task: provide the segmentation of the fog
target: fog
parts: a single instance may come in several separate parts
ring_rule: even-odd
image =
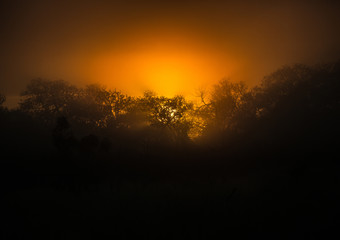
[[[338,14],[339,4],[332,1],[278,1],[274,3],[267,1],[246,2],[230,1],[174,1],[165,3],[153,1],[71,1],[1,1],[1,24],[0,91],[7,96],[7,106],[15,106],[20,92],[32,78],[63,79],[79,85],[95,82],[120,89],[128,94],[137,95],[148,89],[170,97],[178,93],[192,98],[196,89],[207,88],[224,77],[228,77],[233,81],[244,81],[251,85],[256,85],[266,75],[285,64],[300,63],[312,64],[334,60],[339,57],[340,36],[337,24],[340,20]]]

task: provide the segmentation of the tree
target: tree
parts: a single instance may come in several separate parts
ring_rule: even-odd
[[[21,94],[21,99],[19,104],[20,110],[21,110],[37,117],[39,117],[48,122],[54,121],[57,116],[69,116],[70,114],[71,107],[75,98],[79,96],[79,89],[63,80],[59,80],[51,81],[43,79],[33,79],[27,86],[25,90]]]
[[[213,90],[210,97],[210,100],[206,100],[203,91],[200,95],[202,104],[198,109],[198,114],[204,116],[206,123],[207,129],[215,129],[224,130],[232,128],[235,124],[235,118],[240,112],[248,102],[250,97],[250,92],[244,82],[233,83],[228,79],[222,79],[218,84],[214,86]]]
[[[187,102],[183,96],[176,96],[172,98],[161,96],[160,97],[151,92],[145,92],[144,96],[139,99],[139,105],[142,110],[145,114],[147,118],[149,125],[156,128],[169,130],[173,135],[175,139],[186,138],[188,137],[188,132],[192,126],[192,122],[190,120],[189,113],[193,108],[193,103]]]
[[[290,102],[292,106],[303,102],[303,98],[308,98],[308,94],[309,93],[305,92],[311,90],[310,81],[314,76],[319,75],[313,69],[304,65],[299,64],[292,66],[285,66],[278,70],[267,76],[262,80],[261,84],[253,89],[253,94],[258,116],[264,115],[278,108],[282,108]],[[299,99],[294,100],[297,96]],[[304,85],[304,89],[300,88]]]
[[[134,107],[135,103],[135,99],[131,97],[122,93],[122,92],[116,90],[116,89],[114,90],[110,90],[104,95],[105,97],[101,99],[103,102],[105,107],[110,110],[111,116],[112,116],[111,120],[111,124],[112,124],[117,127],[128,127],[128,116],[132,111]]]
[[[125,116],[128,112],[133,101],[131,97],[123,94],[119,91],[107,89],[105,87],[95,84],[89,85],[84,88],[78,88],[62,80],[52,81],[41,79],[33,79],[28,85],[21,95],[20,110],[40,118],[49,123],[55,122],[56,117],[65,116],[71,121],[75,121],[81,125],[94,128],[113,127],[120,127],[127,124],[125,121]]]
[[[4,94],[3,96],[0,92],[0,108],[1,108],[3,104],[6,100],[6,98]]]
[[[99,85],[89,85],[84,88],[80,88],[77,96],[73,100],[70,105],[70,114],[72,118],[80,124],[90,127],[97,128],[104,127],[106,126],[107,118],[109,118],[111,114],[109,107],[105,105],[105,99],[108,92],[105,88]]]
[[[124,94],[121,92],[116,90],[106,89],[105,87],[98,85],[88,85],[83,91],[83,97],[82,101],[86,104],[87,108],[87,112],[89,112],[88,106],[91,106],[92,113],[89,117],[96,120],[96,125],[102,127],[106,127],[110,126],[115,128],[124,126],[127,127],[127,123],[126,116],[131,110],[131,106],[133,103],[133,98]]]
[[[253,100],[253,113],[255,109],[256,121],[256,125],[253,123],[253,135],[258,137],[263,142],[270,143],[272,147],[276,144],[277,149],[290,148],[300,152],[310,148],[319,149],[337,145],[338,143],[340,100],[338,92],[340,88],[339,77],[339,69],[336,64],[331,64],[312,66],[298,64],[291,66],[285,66],[265,77],[259,86],[255,87],[252,92]]]

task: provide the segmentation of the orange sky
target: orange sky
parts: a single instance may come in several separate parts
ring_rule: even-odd
[[[146,90],[153,90],[160,94],[170,96],[181,94],[191,98],[199,88],[208,88],[223,77],[229,77],[234,81],[246,81],[250,86],[258,83],[266,75],[283,65],[300,62],[305,63],[314,63],[333,60],[339,57],[340,49],[340,35],[338,29],[340,4],[333,1],[269,1],[265,0],[253,1],[229,1],[157,1],[115,0],[52,1],[34,0],[30,1],[6,0],[1,2],[1,22],[0,91],[8,96],[8,105],[14,105],[19,93],[32,78],[64,79],[79,85],[96,82],[137,96]]]
[[[177,31],[165,31],[161,34],[155,30],[144,31],[143,36],[133,33],[119,48],[109,47],[95,53],[88,62],[84,63],[88,68],[85,75],[89,78],[89,82],[100,78],[100,82],[110,87],[115,87],[131,94],[139,94],[146,90],[153,90],[160,94],[168,96],[172,96],[176,94],[183,94],[186,96],[194,95],[199,88],[207,87],[211,82],[232,73],[235,67],[235,62],[219,53],[217,47],[208,45],[192,34],[182,34]],[[138,42],[134,41],[138,38]]]

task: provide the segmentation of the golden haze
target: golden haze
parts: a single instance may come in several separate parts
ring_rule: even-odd
[[[144,91],[149,90],[156,92],[158,94],[170,97],[180,94],[192,99],[198,90],[210,86],[211,84],[232,73],[236,65],[218,54],[217,50],[213,49],[210,45],[200,42],[196,39],[187,36],[185,38],[169,34],[160,38],[147,36],[139,38],[137,43],[133,42],[136,38],[132,37],[133,41],[127,42],[121,45],[119,49],[112,49],[108,46],[107,51],[103,50],[98,54],[97,52],[84,68],[87,72],[86,75],[89,76],[89,81],[96,81],[110,88],[116,88],[131,95],[141,95]]]

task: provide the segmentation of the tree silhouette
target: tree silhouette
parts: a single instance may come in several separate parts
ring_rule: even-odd
[[[6,100],[6,98],[4,94],[3,96],[0,92],[0,106],[2,106],[2,105]]]
[[[235,125],[235,118],[239,113],[245,106],[249,101],[251,96],[250,92],[244,82],[233,83],[228,79],[222,79],[218,84],[214,86],[212,93],[210,95],[210,99],[205,99],[205,93],[201,91],[200,95],[202,104],[197,109],[197,114],[202,116],[205,122],[206,128],[211,130],[215,129],[219,131],[223,130],[230,129]]]
[[[45,121],[51,123],[54,121],[55,117],[65,115],[63,116],[68,116],[70,112],[70,107],[75,98],[79,95],[79,91],[77,87],[74,86],[63,80],[52,81],[41,79],[33,79],[27,86],[25,90],[21,94],[21,99],[19,104],[20,110],[41,118]]]
[[[74,98],[70,107],[70,111],[73,119],[79,123],[94,128],[99,128],[106,127],[108,123],[113,117],[111,107],[107,102],[108,97],[109,93],[105,88],[99,85],[89,85],[84,88],[78,90],[79,92],[78,96]]]
[[[82,125],[94,128],[115,127],[126,125],[124,117],[129,111],[130,106],[133,101],[131,97],[123,94],[119,91],[113,90],[109,90],[104,87],[95,84],[86,86],[85,88],[78,88],[62,80],[53,81],[40,79],[33,79],[28,85],[21,95],[20,110],[40,118],[51,124],[57,116],[65,116],[71,121],[75,121]]]
[[[257,109],[258,114],[263,114],[272,110],[278,107],[282,107],[283,101],[288,102],[294,101],[293,97],[297,97],[300,99],[294,99],[296,100],[295,104],[300,104],[304,97],[308,97],[306,92],[302,91],[301,87],[304,85],[306,91],[310,91],[311,89],[308,82],[314,76],[316,76],[315,70],[311,68],[304,65],[296,65],[294,66],[286,66],[265,77],[264,78],[260,85],[253,89],[254,99]]]
[[[104,103],[104,104],[110,111],[112,117],[111,120],[111,125],[115,126],[116,127],[128,127],[128,122],[127,120],[128,116],[133,109],[134,108],[135,100],[131,97],[121,93],[121,92],[116,90],[110,90],[105,94],[105,98],[102,99]]]
[[[118,128],[127,125],[126,116],[130,111],[131,106],[133,102],[133,98],[123,94],[120,91],[108,89],[100,85],[96,84],[91,84],[93,85],[88,85],[84,88],[79,89],[79,93],[72,103],[70,108],[71,114],[74,119],[80,123],[90,126],[94,128]]]
[[[189,113],[193,108],[193,103],[187,102],[183,96],[176,96],[172,98],[168,98],[163,96],[157,96],[151,92],[145,92],[143,97],[139,99],[139,105],[142,110],[146,113],[147,119],[150,125],[157,128],[170,130],[173,135],[174,133],[174,138],[177,139],[184,137],[184,138],[188,137],[188,133],[192,126],[192,122],[190,120]]]
[[[8,108],[5,108],[3,105],[6,100],[6,98],[4,94],[3,96],[0,92],[0,111],[2,112]]]

